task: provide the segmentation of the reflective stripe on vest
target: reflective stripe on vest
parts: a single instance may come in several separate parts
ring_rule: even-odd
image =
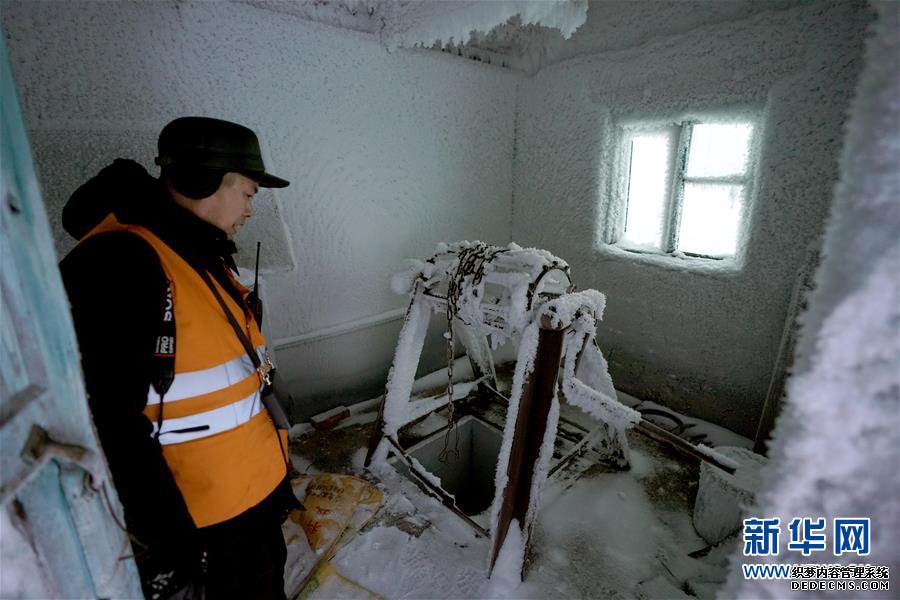
[[[158,439],[161,445],[177,444],[214,435],[230,430],[247,423],[263,409],[259,391],[256,391],[247,397],[226,406],[201,413],[179,418],[165,419]]]
[[[164,398],[167,403],[216,391],[238,382],[256,372],[250,358],[245,353],[238,357],[222,364],[202,370],[177,373]],[[160,404],[160,396],[151,385],[148,392],[148,405]],[[265,357],[265,346],[258,346],[255,350],[262,361]]]
[[[222,522],[242,513],[265,499],[287,474],[281,447],[287,448],[286,432],[277,431],[260,398],[260,378],[217,300],[199,274],[172,249],[146,228],[119,224],[111,214],[85,238],[107,231],[126,231],[143,238],[156,252],[171,288],[174,304],[176,335],[175,378],[161,401],[152,386],[148,386],[147,404],[143,411],[154,427],[161,410],[163,419],[159,440],[165,458],[196,525],[202,527]],[[214,282],[228,309],[239,323],[245,324],[250,341],[262,356],[265,352],[265,341],[255,321],[247,312],[218,282]],[[248,291],[233,280],[236,288],[243,294]]]
[[[169,404],[188,398],[211,394],[240,383],[250,377],[255,384],[258,379],[257,373],[249,357],[245,355],[216,367],[198,371],[176,374],[171,387],[164,397],[166,404],[163,411],[163,421],[158,440],[161,445],[175,444],[218,434],[248,422],[263,409],[259,388],[247,396],[228,405],[185,416],[176,416],[180,413],[178,404]],[[148,406],[160,404],[160,397],[151,385],[148,392]],[[265,347],[261,346],[256,349],[261,360],[264,356]],[[153,420],[153,435],[157,432],[158,422]]]

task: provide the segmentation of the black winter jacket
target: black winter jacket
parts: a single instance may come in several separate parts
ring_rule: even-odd
[[[204,543],[202,532],[195,527],[143,411],[152,375],[152,355],[161,319],[167,281],[155,251],[141,238],[125,232],[110,232],[88,238],[69,253],[60,264],[78,338],[90,408],[123,507],[128,531],[137,541],[133,545],[144,584],[159,573],[173,571],[178,579],[187,579],[198,566]],[[226,275],[226,268],[236,269],[231,255],[236,248],[222,231],[177,205],[165,189],[137,163],[119,159],[75,192],[63,211],[63,226],[79,240],[112,211],[120,222],[146,226],[195,267],[207,269],[240,304],[243,300]],[[253,520],[283,520],[288,510],[296,505],[287,478],[265,501],[247,512],[215,527],[218,536],[227,538],[228,530],[245,531]]]

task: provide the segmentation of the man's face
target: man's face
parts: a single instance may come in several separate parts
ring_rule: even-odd
[[[214,195],[206,200],[211,200],[206,220],[210,222],[226,233],[229,237],[233,237],[246,220],[252,216],[252,199],[258,190],[258,184],[253,180],[239,173],[229,172],[223,178],[222,183]]]

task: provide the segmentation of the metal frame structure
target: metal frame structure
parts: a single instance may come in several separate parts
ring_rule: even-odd
[[[503,288],[515,277],[481,269],[472,276],[462,273],[453,261],[456,252],[471,246],[458,246],[435,254],[414,277],[409,303],[379,413],[369,441],[365,464],[368,468],[378,455],[379,461],[394,453],[424,492],[436,498],[481,535],[491,537],[490,566],[492,571],[514,522],[518,524],[523,549],[528,547],[538,495],[547,479],[605,437],[612,462],[624,468],[628,463],[622,418],[617,426],[604,420],[603,414],[613,418],[617,410],[626,412],[626,425],[693,458],[732,472],[731,467],[679,437],[643,419],[636,411],[623,407],[590,412],[599,420],[593,431],[580,427],[583,434],[554,468],[542,473],[536,468],[542,460],[549,427],[555,427],[554,436],[559,435],[558,421],[550,419],[555,400],[574,392],[573,380],[584,390],[585,384],[574,377],[590,341],[590,351],[600,354],[593,338],[594,325],[602,313],[603,295],[593,290],[573,294],[567,264],[547,253],[538,254],[545,264],[532,263],[519,315],[511,315],[511,297],[524,291]],[[446,395],[418,401],[425,405],[410,412],[410,394],[429,322],[433,313],[448,313],[448,328],[460,338],[472,364],[474,379],[480,390],[511,402],[497,391],[495,368],[486,332],[508,338],[529,328],[537,328],[537,347],[520,346],[517,364],[532,365],[530,370],[522,368],[516,415],[508,415],[504,436],[511,435],[504,488],[495,496],[493,510],[496,518],[493,531],[488,531],[458,508],[453,497],[417,466],[398,440],[400,428],[449,404],[450,424],[441,431],[448,431],[454,426],[452,372]],[[450,299],[461,283],[468,283],[468,300],[488,318],[480,321],[469,312],[454,311]],[[564,275],[564,285],[547,290],[542,286],[554,270]],[[567,334],[586,320],[591,326],[573,337],[567,341]],[[485,282],[495,284],[493,296],[486,293]],[[493,246],[490,256],[498,256],[504,251]],[[568,371],[560,377],[564,356]],[[587,410],[592,407],[581,403],[575,405]],[[504,299],[510,302],[501,310]],[[466,317],[480,322],[466,322]]]
[[[448,267],[442,277],[428,279],[421,273],[415,280],[398,345],[398,350],[367,451],[366,466],[370,465],[381,443],[402,461],[422,489],[437,499],[470,525],[480,535],[493,535],[490,563],[492,568],[507,536],[511,524],[515,519],[522,527],[522,534],[527,543],[531,528],[525,517],[532,503],[533,478],[548,427],[548,418],[556,393],[566,330],[571,324],[556,327],[545,317],[541,319],[538,344],[533,368],[527,377],[518,407],[507,468],[507,482],[502,494],[496,531],[489,532],[457,507],[453,498],[426,474],[420,472],[398,440],[399,425],[388,426],[385,412],[408,407],[410,390],[431,314],[449,311],[450,284],[445,279],[454,275]],[[507,336],[514,334],[509,318],[503,319],[498,308],[504,295],[509,299],[515,292],[508,289],[496,294],[493,299],[482,298],[480,305],[486,317],[478,330],[458,316],[451,317],[451,327],[462,342],[471,362],[474,376],[481,389],[503,398],[497,390],[496,374],[485,330]],[[568,266],[561,260],[545,254],[545,263],[531,273],[525,292],[524,319],[529,325],[543,303],[572,291]],[[416,353],[414,364],[399,368],[400,347]],[[488,273],[483,276],[488,283],[503,287],[509,276],[493,277]],[[553,288],[548,291],[544,287],[554,272],[561,274]],[[455,252],[452,248],[447,253],[435,255],[429,262],[433,265]],[[585,449],[586,444],[577,444],[567,461]],[[395,392],[402,389],[402,397]]]

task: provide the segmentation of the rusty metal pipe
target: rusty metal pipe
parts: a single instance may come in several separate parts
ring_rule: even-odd
[[[540,328],[534,368],[525,384],[519,403],[509,460],[507,464],[507,483],[502,494],[497,529],[493,534],[494,538],[490,564],[492,570],[508,533],[512,520],[516,519],[521,526],[526,526],[522,534],[527,548],[529,532],[525,519],[530,504],[534,471],[540,456],[559,370],[564,338],[564,330]]]

